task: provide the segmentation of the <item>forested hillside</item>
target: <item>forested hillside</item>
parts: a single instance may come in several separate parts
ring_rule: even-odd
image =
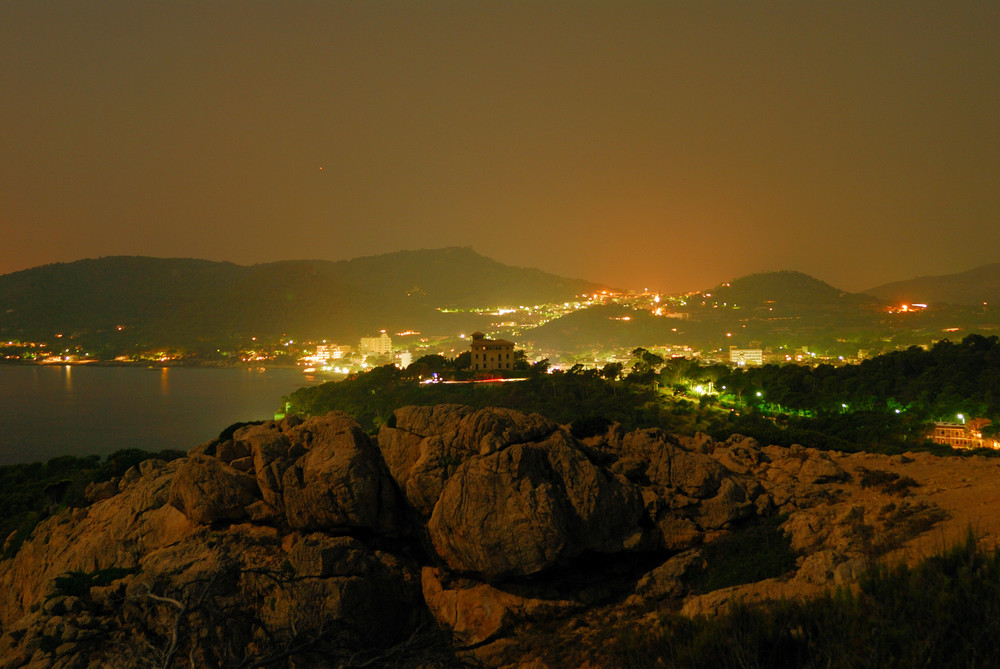
[[[241,337],[339,338],[351,340],[381,329],[416,329],[431,334],[453,334],[481,324],[471,315],[441,313],[438,308],[510,304],[534,304],[571,299],[577,294],[603,288],[599,285],[499,263],[465,248],[402,252],[338,262],[301,260],[246,266],[201,260],[136,257],[111,257],[45,266],[0,276],[0,338],[46,341],[58,333],[73,335],[77,339],[120,348],[165,345],[208,348]]]

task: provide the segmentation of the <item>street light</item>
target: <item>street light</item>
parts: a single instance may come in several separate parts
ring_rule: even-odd
[[[957,414],[958,419],[963,423],[961,424],[965,424],[965,417],[963,414],[959,413],[960,414]]]

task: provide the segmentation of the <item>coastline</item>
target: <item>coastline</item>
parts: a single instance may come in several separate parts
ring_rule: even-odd
[[[63,365],[39,364],[8,364],[0,369],[0,464],[43,462],[62,455],[83,456],[94,454],[104,456],[119,450],[136,448],[147,451],[170,449],[187,450],[216,436],[220,428],[237,422],[272,419],[284,406],[283,397],[304,386],[322,383],[328,379],[304,375],[295,367],[165,365],[76,363]]]
[[[175,367],[180,368],[210,368],[229,369],[244,368],[248,369],[267,368],[294,369],[301,366],[294,363],[283,363],[270,361],[250,362],[236,362],[205,360],[152,360],[130,361],[91,359],[55,361],[50,362],[0,359],[0,365],[50,367],[73,366],[104,367],[149,368]]]

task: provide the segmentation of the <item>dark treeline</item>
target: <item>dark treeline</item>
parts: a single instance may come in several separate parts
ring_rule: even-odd
[[[599,370],[576,367],[564,372],[546,375],[546,363],[520,365],[523,382],[484,384],[419,384],[420,378],[439,372],[443,378],[470,378],[462,362],[429,355],[403,371],[389,365],[341,381],[298,390],[288,398],[288,412],[311,416],[333,410],[346,411],[371,432],[389,421],[394,408],[411,404],[461,403],[475,407],[496,406],[540,413],[561,424],[573,424],[575,433],[590,434],[615,421],[629,429],[654,426],[677,432],[704,431],[720,441],[735,433],[752,436],[762,443],[788,446],[796,443],[823,449],[899,453],[909,450],[931,450],[950,455],[951,449],[930,444],[926,439],[929,421],[987,418],[994,422],[986,431],[996,431],[1000,423],[1000,344],[997,337],[971,336],[958,343],[943,340],[929,350],[913,347],[849,366],[766,365],[759,368],[738,369],[681,358],[667,360],[642,348],[633,351],[633,360],[626,365],[612,363]],[[693,394],[700,396],[697,404],[686,399]]]
[[[169,450],[150,452],[134,449],[124,449],[109,455],[103,460],[97,455],[83,457],[61,456],[45,462],[0,466],[0,536],[4,541],[0,558],[12,555],[40,521],[63,508],[85,506],[88,502],[85,496],[86,487],[93,482],[107,481],[122,475],[132,467],[147,459],[173,460],[184,455],[183,451]]]
[[[997,336],[969,335],[959,343],[943,340],[927,350],[916,346],[879,356],[856,365],[837,367],[822,365],[812,368],[795,365],[766,365],[762,367],[736,370],[720,378],[719,382],[734,399],[747,405],[775,406],[792,410],[833,413],[910,413],[924,420],[958,420],[957,416],[989,418],[996,424],[1000,415],[1000,344]]]
[[[660,401],[652,387],[604,378],[596,369],[547,374],[543,364],[524,372],[524,380],[507,382],[464,384],[439,383],[421,384],[412,366],[404,370],[387,365],[344,380],[298,390],[286,398],[288,412],[301,415],[318,415],[333,410],[344,411],[359,421],[366,430],[372,431],[389,422],[395,409],[406,405],[465,404],[475,408],[501,407],[539,413],[560,424],[575,424],[575,431],[593,433],[601,425],[619,422],[628,429],[670,424],[674,413]]]

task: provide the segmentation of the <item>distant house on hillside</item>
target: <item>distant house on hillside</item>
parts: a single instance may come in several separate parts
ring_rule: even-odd
[[[471,364],[473,370],[508,370],[513,369],[513,355],[514,343],[509,341],[500,339],[494,340],[487,339],[483,332],[473,332],[470,347],[472,357]]]
[[[970,420],[966,423],[936,422],[928,438],[935,443],[958,449],[987,448],[1000,449],[1000,441],[983,437],[981,429],[991,422],[987,419],[980,418]]]

